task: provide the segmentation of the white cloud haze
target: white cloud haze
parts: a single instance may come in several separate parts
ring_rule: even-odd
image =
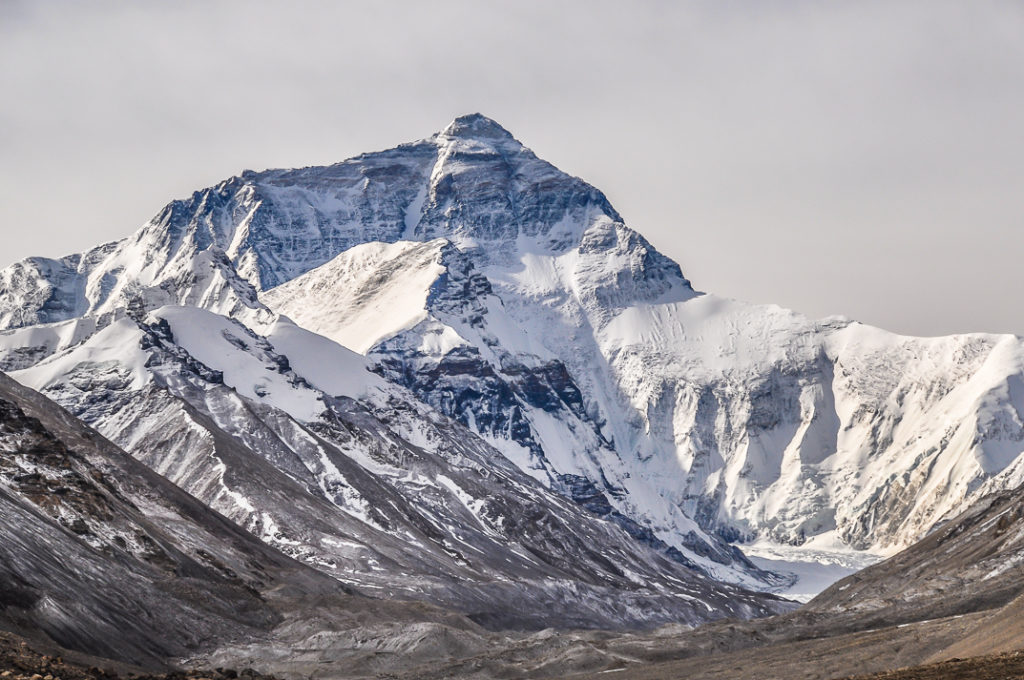
[[[0,2],[0,267],[28,255],[59,256],[128,235],[169,201],[244,170],[322,164],[427,136],[460,114],[479,111],[496,119],[541,156],[601,188],[630,224],[680,263],[697,288],[753,301],[773,302],[816,316],[842,314],[904,333],[931,334],[974,330],[1024,333],[1024,119],[1024,4],[1017,2],[528,2],[223,2],[125,3]]]

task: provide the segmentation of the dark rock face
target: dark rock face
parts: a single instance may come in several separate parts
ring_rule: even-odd
[[[514,364],[498,370],[480,356],[479,349],[466,347],[454,350],[444,355],[437,363],[406,353],[397,357],[379,353],[379,372],[391,381],[409,388],[424,402],[482,434],[510,439],[530,450],[538,459],[545,459],[544,451],[535,439],[523,406],[541,409],[559,418],[565,412],[585,420],[580,393],[563,365],[557,361],[535,368]]]
[[[18,670],[60,672],[62,677],[117,677],[116,673],[66,667],[59,655],[123,672],[170,671],[186,656],[196,662],[226,645],[245,645],[247,657],[260,667],[282,664],[282,649],[293,649],[311,636],[350,636],[374,648],[399,639],[406,629],[418,630],[419,639],[462,635],[471,644],[481,630],[468,619],[420,603],[374,600],[358,594],[338,581],[283,555],[126,454],[52,402],[0,374],[0,577],[0,629],[17,631],[50,651],[48,657],[33,660],[26,644],[17,643],[18,655],[8,655],[10,636],[0,632],[0,669],[18,677]],[[400,658],[381,663],[378,653],[356,646],[340,653],[350,669],[376,658],[375,668],[401,668],[407,661]],[[261,677],[252,671],[210,670],[189,676],[224,679]]]

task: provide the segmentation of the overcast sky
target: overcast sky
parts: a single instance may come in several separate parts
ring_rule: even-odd
[[[211,2],[73,3],[0,1],[0,267],[28,255],[58,256],[130,234],[167,202],[243,170],[321,164],[428,136],[462,113],[480,111],[500,122],[540,156],[600,187],[629,223],[680,264],[698,289],[752,301],[777,303],[816,316],[841,314],[903,333],[929,335],[973,330],[1024,333],[1024,2],[965,2],[596,2]]]

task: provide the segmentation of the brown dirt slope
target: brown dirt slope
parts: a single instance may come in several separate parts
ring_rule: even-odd
[[[1006,654],[984,656],[965,659],[956,658],[942,662],[870,675],[856,676],[845,680],[1024,680],[1024,651]]]
[[[932,662],[943,661],[957,657],[962,658],[1016,652],[1024,648],[1024,596],[1020,596],[969,631],[965,637],[926,660]]]

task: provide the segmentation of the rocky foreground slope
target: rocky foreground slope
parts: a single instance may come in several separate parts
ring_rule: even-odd
[[[295,590],[344,595],[344,586],[302,568],[211,511],[37,395],[0,374],[0,547],[0,623],[6,628],[44,636],[65,647],[141,664],[159,664],[201,648],[205,640],[258,634],[273,627],[281,615],[260,596],[281,583],[294,583]]]

